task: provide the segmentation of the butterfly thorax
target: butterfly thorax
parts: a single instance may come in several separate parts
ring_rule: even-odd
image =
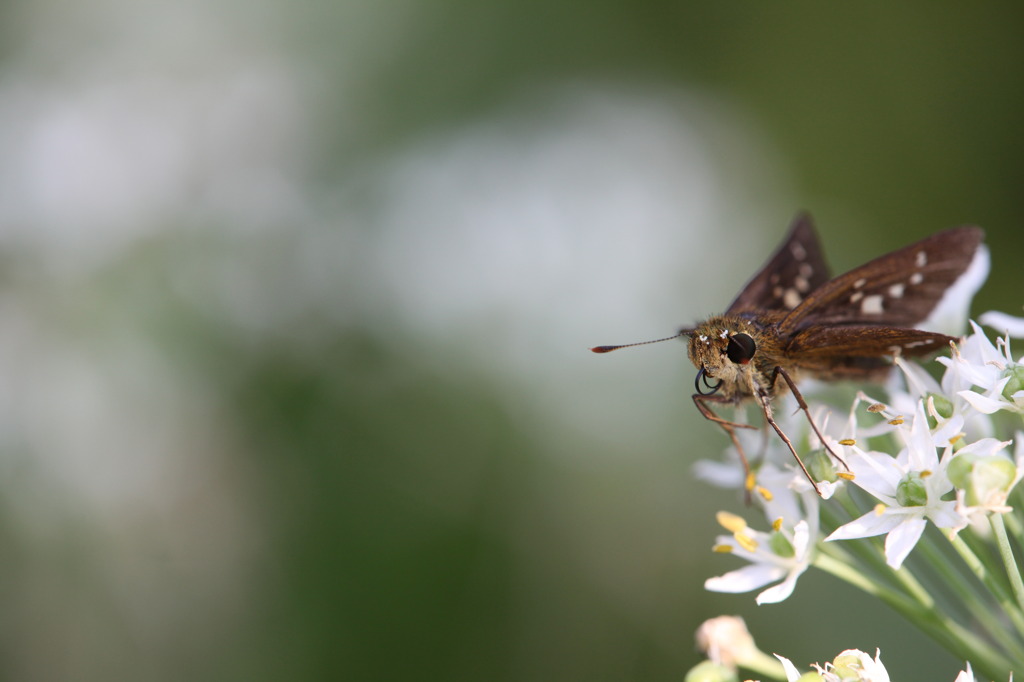
[[[704,394],[717,393],[720,400],[741,401],[757,393],[770,400],[781,386],[773,386],[774,369],[780,365],[782,350],[775,318],[782,315],[763,314],[756,316],[742,314],[715,316],[698,325],[691,333],[689,347],[689,357],[698,370],[698,392]]]

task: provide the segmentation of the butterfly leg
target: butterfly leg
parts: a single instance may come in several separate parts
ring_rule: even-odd
[[[767,422],[775,431],[791,452],[798,464],[800,468],[818,495],[822,495],[818,489],[815,480],[810,474],[789,438],[774,419],[770,402],[767,393],[760,390],[756,395],[758,402],[762,409]]]
[[[776,380],[780,375],[787,384],[797,401],[799,407],[804,413],[813,431],[828,453],[834,458],[848,471],[850,471],[849,467],[843,459],[836,453],[832,449],[828,444],[815,423],[810,414],[808,406],[793,380],[785,370],[780,366],[776,366],[773,372],[770,386],[774,386]]]
[[[754,485],[754,480],[747,457],[735,433],[736,428],[758,429],[756,426],[730,421],[718,416],[706,403],[710,402],[720,404],[734,404],[734,400],[717,396],[694,394],[692,397],[697,408],[706,419],[718,424],[729,436],[743,464],[745,476],[744,481],[745,494],[748,502],[750,501],[750,492]]]

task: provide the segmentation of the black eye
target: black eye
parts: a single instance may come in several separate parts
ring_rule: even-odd
[[[726,352],[727,356],[733,363],[740,364],[748,364],[756,352],[756,345],[752,337],[743,333],[738,333],[730,336]]]

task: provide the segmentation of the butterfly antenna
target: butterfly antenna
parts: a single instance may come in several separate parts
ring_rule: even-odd
[[[609,345],[593,347],[589,349],[595,353],[606,353],[623,348],[645,345],[671,340],[692,334],[694,330],[688,329],[683,329],[676,335],[655,340],[618,345]]]

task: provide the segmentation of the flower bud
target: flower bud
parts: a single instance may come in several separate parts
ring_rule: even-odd
[[[953,403],[944,395],[936,393],[928,393],[926,396],[926,405],[930,399],[930,405],[934,407],[935,414],[942,419],[948,419],[953,415],[954,409]],[[938,420],[929,410],[927,416],[928,425],[930,430],[935,429],[938,424]]]
[[[776,555],[783,558],[792,558],[796,554],[795,549],[788,539],[780,532],[774,532],[770,535],[769,546],[772,552]]]
[[[1024,390],[1024,365],[1018,364],[1013,364],[1005,370],[1003,376],[1009,376],[1009,380],[1003,389],[1002,396],[1008,401],[1013,402],[1013,395],[1019,391]]]
[[[928,501],[927,489],[923,476],[918,472],[910,472],[897,484],[896,493],[896,498],[899,505],[904,507],[921,506],[926,506]]]
[[[837,479],[835,465],[831,457],[824,449],[818,450],[803,458],[806,467],[815,481],[822,481],[835,482]]]

